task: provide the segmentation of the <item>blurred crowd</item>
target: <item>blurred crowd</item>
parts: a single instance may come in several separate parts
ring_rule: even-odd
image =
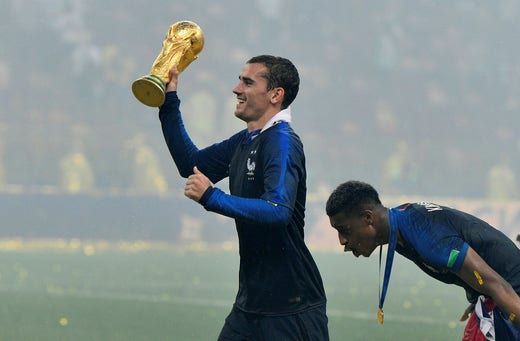
[[[250,56],[267,53],[292,59],[301,72],[301,91],[292,108],[294,124],[306,147],[310,197],[321,200],[339,183],[353,178],[373,183],[382,193],[512,200],[519,198],[520,150],[518,131],[520,124],[520,47],[518,43],[520,4],[514,0],[441,2],[432,0],[371,2],[358,0],[323,2],[304,0],[257,0],[249,2],[191,0],[180,4],[162,0],[152,3],[85,0],[5,0],[0,5],[0,27],[3,32],[0,65],[0,190],[46,188],[73,193],[113,191],[154,194],[177,193],[182,185],[163,142],[156,109],[142,106],[131,94],[131,82],[149,72],[170,24],[179,20],[194,20],[204,29],[206,44],[200,56],[181,76],[181,105],[194,140],[201,148],[244,127],[233,115],[233,89],[242,66]]]

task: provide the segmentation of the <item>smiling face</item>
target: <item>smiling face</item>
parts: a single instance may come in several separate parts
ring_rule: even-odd
[[[271,90],[267,90],[267,80],[264,76],[267,71],[267,67],[259,63],[247,63],[244,67],[239,77],[239,82],[233,90],[233,93],[236,95],[237,101],[235,112],[235,116],[244,121],[252,128],[258,129],[262,128],[265,123],[280,110],[281,101],[279,97],[281,94],[283,97],[283,89],[278,87]]]
[[[351,251],[355,257],[363,256],[365,257],[369,257],[379,244],[378,241],[377,232],[372,223],[372,211],[367,210],[359,215],[348,216],[342,211],[330,217],[329,217],[331,226],[337,230],[340,244],[344,246],[344,251],[346,252]]]

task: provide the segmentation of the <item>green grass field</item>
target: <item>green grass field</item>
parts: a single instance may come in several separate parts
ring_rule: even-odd
[[[97,248],[39,248],[17,249],[0,251],[0,340],[215,340],[230,309],[236,292],[238,271],[238,251],[211,250],[193,251],[167,248],[134,250],[111,247]],[[377,254],[368,259],[356,259],[350,254],[314,251],[315,258],[321,270],[328,297],[329,331],[332,340],[460,340],[464,325],[457,320],[466,306],[463,290],[457,287],[445,285],[425,276],[410,262],[397,254],[385,305],[385,323],[381,326],[377,324],[376,315],[378,300],[378,275]]]

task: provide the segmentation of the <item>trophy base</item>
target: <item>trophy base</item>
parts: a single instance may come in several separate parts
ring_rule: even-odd
[[[164,102],[165,98],[165,89],[166,85],[160,77],[151,75],[140,78],[133,82],[132,87],[132,91],[135,97],[142,103],[148,106],[153,107],[157,107],[161,106]]]

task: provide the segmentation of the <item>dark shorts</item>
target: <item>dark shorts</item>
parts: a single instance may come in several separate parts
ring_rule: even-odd
[[[246,313],[234,307],[228,316],[222,329],[218,339],[220,341],[230,340],[237,341],[269,341],[273,340],[286,341],[290,340],[305,341],[329,341],[328,326],[328,319],[326,315],[326,308],[323,306],[305,312],[284,316],[265,316]]]

